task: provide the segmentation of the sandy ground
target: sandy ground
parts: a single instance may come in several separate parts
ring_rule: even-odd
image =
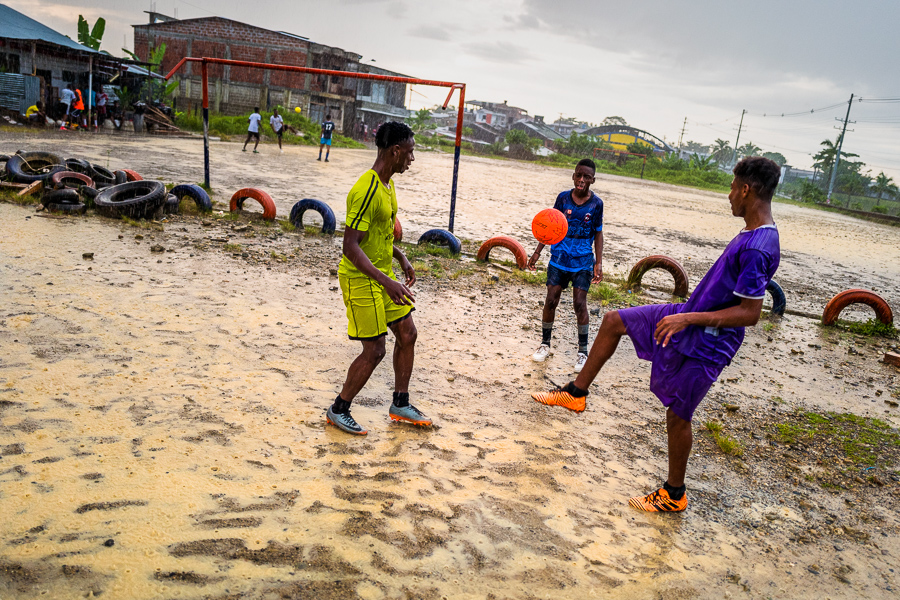
[[[651,490],[666,475],[663,412],[647,387],[649,366],[635,358],[627,338],[593,387],[587,412],[578,415],[537,405],[527,393],[570,378],[575,320],[561,304],[556,356],[544,367],[528,360],[537,340],[543,291],[492,269],[463,262],[459,279],[424,277],[417,285],[418,355],[412,386],[413,401],[436,419],[433,431],[391,424],[386,416],[393,379],[388,363],[380,366],[353,413],[371,432],[360,440],[324,426],[323,415],[358,348],[346,339],[345,318],[333,269],[340,254],[339,240],[208,218],[174,218],[160,231],[135,229],[100,217],[47,219],[30,209],[0,203],[0,286],[0,515],[0,597],[223,598],[722,598],[895,598],[898,582],[897,465],[834,493],[805,478],[828,468],[828,451],[778,442],[770,435],[773,424],[791,419],[796,410],[852,412],[900,425],[900,410],[884,401],[900,387],[900,372],[877,361],[892,343],[823,330],[811,319],[792,317],[749,331],[744,347],[699,410],[688,483],[691,506],[683,515],[648,515],[628,509],[626,497]],[[606,271],[622,275],[641,256],[664,252],[684,263],[694,284],[740,227],[722,195],[601,175],[593,188],[606,200]],[[775,205],[784,251],[778,278],[794,309],[819,313],[829,297],[848,286],[873,288],[900,307],[900,247],[898,229],[791,206]],[[331,163],[317,163],[314,149],[262,147],[262,155],[241,154],[239,144],[213,144],[213,186],[221,202],[239,187],[260,186],[271,193],[282,216],[304,196],[325,200],[341,218],[346,191],[373,159],[372,151],[333,150]],[[530,217],[569,184],[569,171],[532,165],[463,157],[456,233],[473,241],[504,233],[528,242]],[[196,140],[143,140],[65,136],[36,139],[2,135],[0,153],[45,147],[176,183],[202,180],[202,145]],[[396,179],[406,238],[446,224],[452,161],[448,156],[422,153],[410,173]],[[742,459],[723,455],[698,424],[716,419],[747,448]],[[221,250],[223,240],[243,244],[247,258]],[[859,465],[846,470],[868,477]]]

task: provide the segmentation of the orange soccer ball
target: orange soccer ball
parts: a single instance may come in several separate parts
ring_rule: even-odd
[[[553,208],[548,208],[539,212],[534,218],[532,222],[532,232],[535,238],[541,243],[545,245],[553,245],[563,240],[567,234],[568,228],[568,223],[564,214],[558,210]]]

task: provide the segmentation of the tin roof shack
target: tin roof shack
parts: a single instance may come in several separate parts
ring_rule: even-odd
[[[148,57],[151,49],[165,43],[167,48],[160,71],[168,72],[184,57],[205,57],[357,72],[360,55],[312,42],[307,38],[289,33],[270,30],[220,17],[212,17],[180,20],[150,12],[150,23],[133,26],[135,53],[144,60]],[[320,122],[329,111],[339,129],[355,120],[356,82],[340,77],[212,64],[208,66],[210,107],[215,112],[234,115],[247,113],[257,106],[266,110],[279,105],[290,111],[298,106],[310,119]],[[189,62],[173,77],[181,83],[175,94],[177,105],[181,110],[199,107],[202,100],[201,65]]]
[[[410,112],[406,107],[407,84],[399,82],[393,82],[369,80],[356,80],[357,90],[357,118],[359,122],[365,122],[370,128],[380,123],[393,120],[404,121],[410,116]],[[409,77],[409,76],[363,63],[359,63],[359,73],[365,73],[397,77]]]
[[[59,98],[59,91],[71,82],[84,92],[86,106],[88,102],[87,90],[89,82],[97,86],[121,68],[123,60],[103,54],[76,42],[56,31],[5,5],[0,4],[0,71],[6,75],[0,83],[0,107],[22,113],[38,100],[43,100],[45,105],[52,108]]]
[[[557,132],[545,123],[542,116],[535,116],[533,121],[522,120],[513,124],[511,128],[523,131],[530,137],[538,138],[546,148],[551,148],[554,142],[567,139],[566,137]]]

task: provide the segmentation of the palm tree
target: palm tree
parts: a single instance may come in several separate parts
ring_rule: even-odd
[[[820,144],[824,148],[812,157],[815,161],[814,166],[822,171],[824,176],[823,180],[827,182],[830,180],[832,168],[834,164],[837,148],[840,144],[841,138],[840,134],[835,143],[827,139]],[[855,157],[859,156],[856,154],[842,151],[842,159]]]
[[[722,164],[730,161],[733,151],[728,141],[721,139],[716,139],[711,148],[712,150],[710,157],[718,163]]]
[[[878,194],[878,198],[880,201],[886,192],[889,196],[896,196],[900,191],[897,185],[893,183],[892,179],[881,172],[876,178],[871,189]]]
[[[759,155],[762,149],[751,142],[748,142],[742,146],[737,149],[737,154],[742,157],[750,157]]]

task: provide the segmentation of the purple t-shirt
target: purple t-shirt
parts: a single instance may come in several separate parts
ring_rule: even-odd
[[[749,231],[743,230],[733,239],[696,288],[686,303],[681,306],[679,313],[694,312],[712,312],[738,305],[742,298],[761,299],[765,297],[766,287],[778,268],[780,260],[780,247],[778,229],[773,225],[766,225]],[[675,350],[686,356],[722,365],[729,364],[744,340],[744,327],[712,327],[690,326],[672,338]]]

